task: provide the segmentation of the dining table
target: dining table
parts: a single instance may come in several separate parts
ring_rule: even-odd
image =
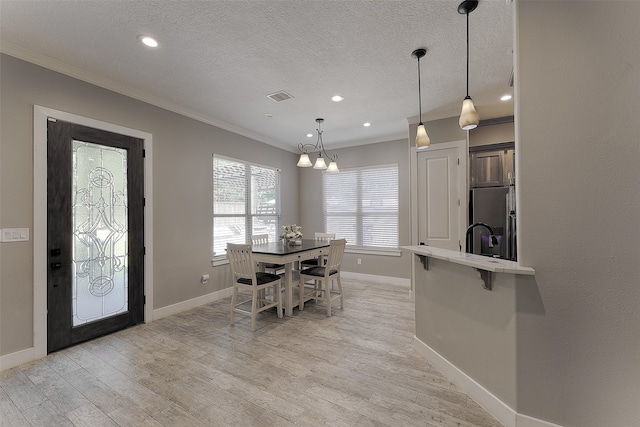
[[[283,264],[285,267],[284,280],[284,287],[285,291],[284,300],[284,311],[286,316],[291,316],[293,312],[293,308],[299,304],[293,302],[294,270],[294,265],[304,260],[328,255],[330,243],[329,240],[302,239],[300,244],[291,244],[282,240],[260,244],[252,245],[252,252],[253,260],[260,263],[261,268],[264,263]]]

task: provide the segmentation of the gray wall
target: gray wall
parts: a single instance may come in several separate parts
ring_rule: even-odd
[[[406,139],[390,142],[373,144],[357,147],[333,150],[339,157],[337,162],[340,169],[374,165],[381,165],[397,163],[399,167],[399,193],[400,209],[399,213],[400,223],[399,235],[400,245],[409,245],[411,240],[410,217],[410,191],[409,158]],[[322,214],[322,173],[311,168],[300,168],[300,222],[304,227],[304,232],[311,235],[316,231],[324,231],[324,224]],[[410,278],[411,261],[408,253],[403,253],[401,257],[346,253],[343,262],[344,271],[366,274],[370,274],[407,279]],[[357,258],[361,258],[363,264],[357,265]]]
[[[525,278],[509,274],[493,274],[492,291],[483,290],[482,282],[473,268],[430,258],[428,271],[416,260],[415,275],[416,337],[514,409],[516,402],[516,289]]]
[[[479,126],[469,132],[469,147],[506,142],[513,142],[515,139],[515,126],[514,122],[513,122]]]
[[[298,221],[298,172],[296,155],[220,129],[10,57],[2,54],[0,80],[1,103],[0,190],[1,197],[0,228],[27,227],[33,231],[33,104],[39,105],[151,133],[153,137],[154,286],[154,310],[229,287],[228,266],[211,267],[212,236],[212,154],[216,153],[282,169],[282,219],[285,223]],[[0,356],[33,346],[33,247],[31,242],[1,243],[0,249]],[[211,279],[207,285],[200,284],[200,275],[210,273]]]
[[[640,83],[640,2],[615,1],[553,2],[522,1],[517,3],[516,32],[519,42],[516,51],[516,149],[519,153],[520,263],[536,268],[536,294],[522,295],[519,301],[535,304],[534,298],[539,298],[538,308],[531,311],[519,310],[517,326],[518,382],[518,412],[568,426],[621,426],[640,425],[640,244],[640,190],[640,133],[638,126]]]

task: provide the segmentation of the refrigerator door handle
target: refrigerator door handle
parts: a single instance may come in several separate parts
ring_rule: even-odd
[[[511,257],[511,222],[509,200],[509,194],[507,193],[505,200],[506,219],[505,223],[506,231],[505,240],[504,238],[506,249],[505,254],[505,258],[510,261]]]

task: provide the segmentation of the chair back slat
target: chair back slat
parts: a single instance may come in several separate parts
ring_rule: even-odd
[[[335,233],[331,233],[315,232],[315,240],[328,240],[335,239]]]
[[[258,234],[256,235],[252,235],[251,237],[252,245],[265,244],[269,242],[269,235],[267,234]]]
[[[341,265],[346,244],[346,239],[335,239],[331,240],[327,263],[325,267],[327,272],[334,270],[340,270]]]
[[[253,285],[257,285],[255,270],[255,266],[252,255],[252,246],[245,244],[237,244],[227,243],[227,254],[231,268],[233,279],[235,283],[240,279],[249,279]]]

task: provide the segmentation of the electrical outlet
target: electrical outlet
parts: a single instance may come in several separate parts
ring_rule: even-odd
[[[360,265],[362,264],[362,260],[361,258],[357,258],[357,264]]]
[[[201,283],[204,284],[208,283],[209,279],[209,274],[203,274],[201,277]]]

